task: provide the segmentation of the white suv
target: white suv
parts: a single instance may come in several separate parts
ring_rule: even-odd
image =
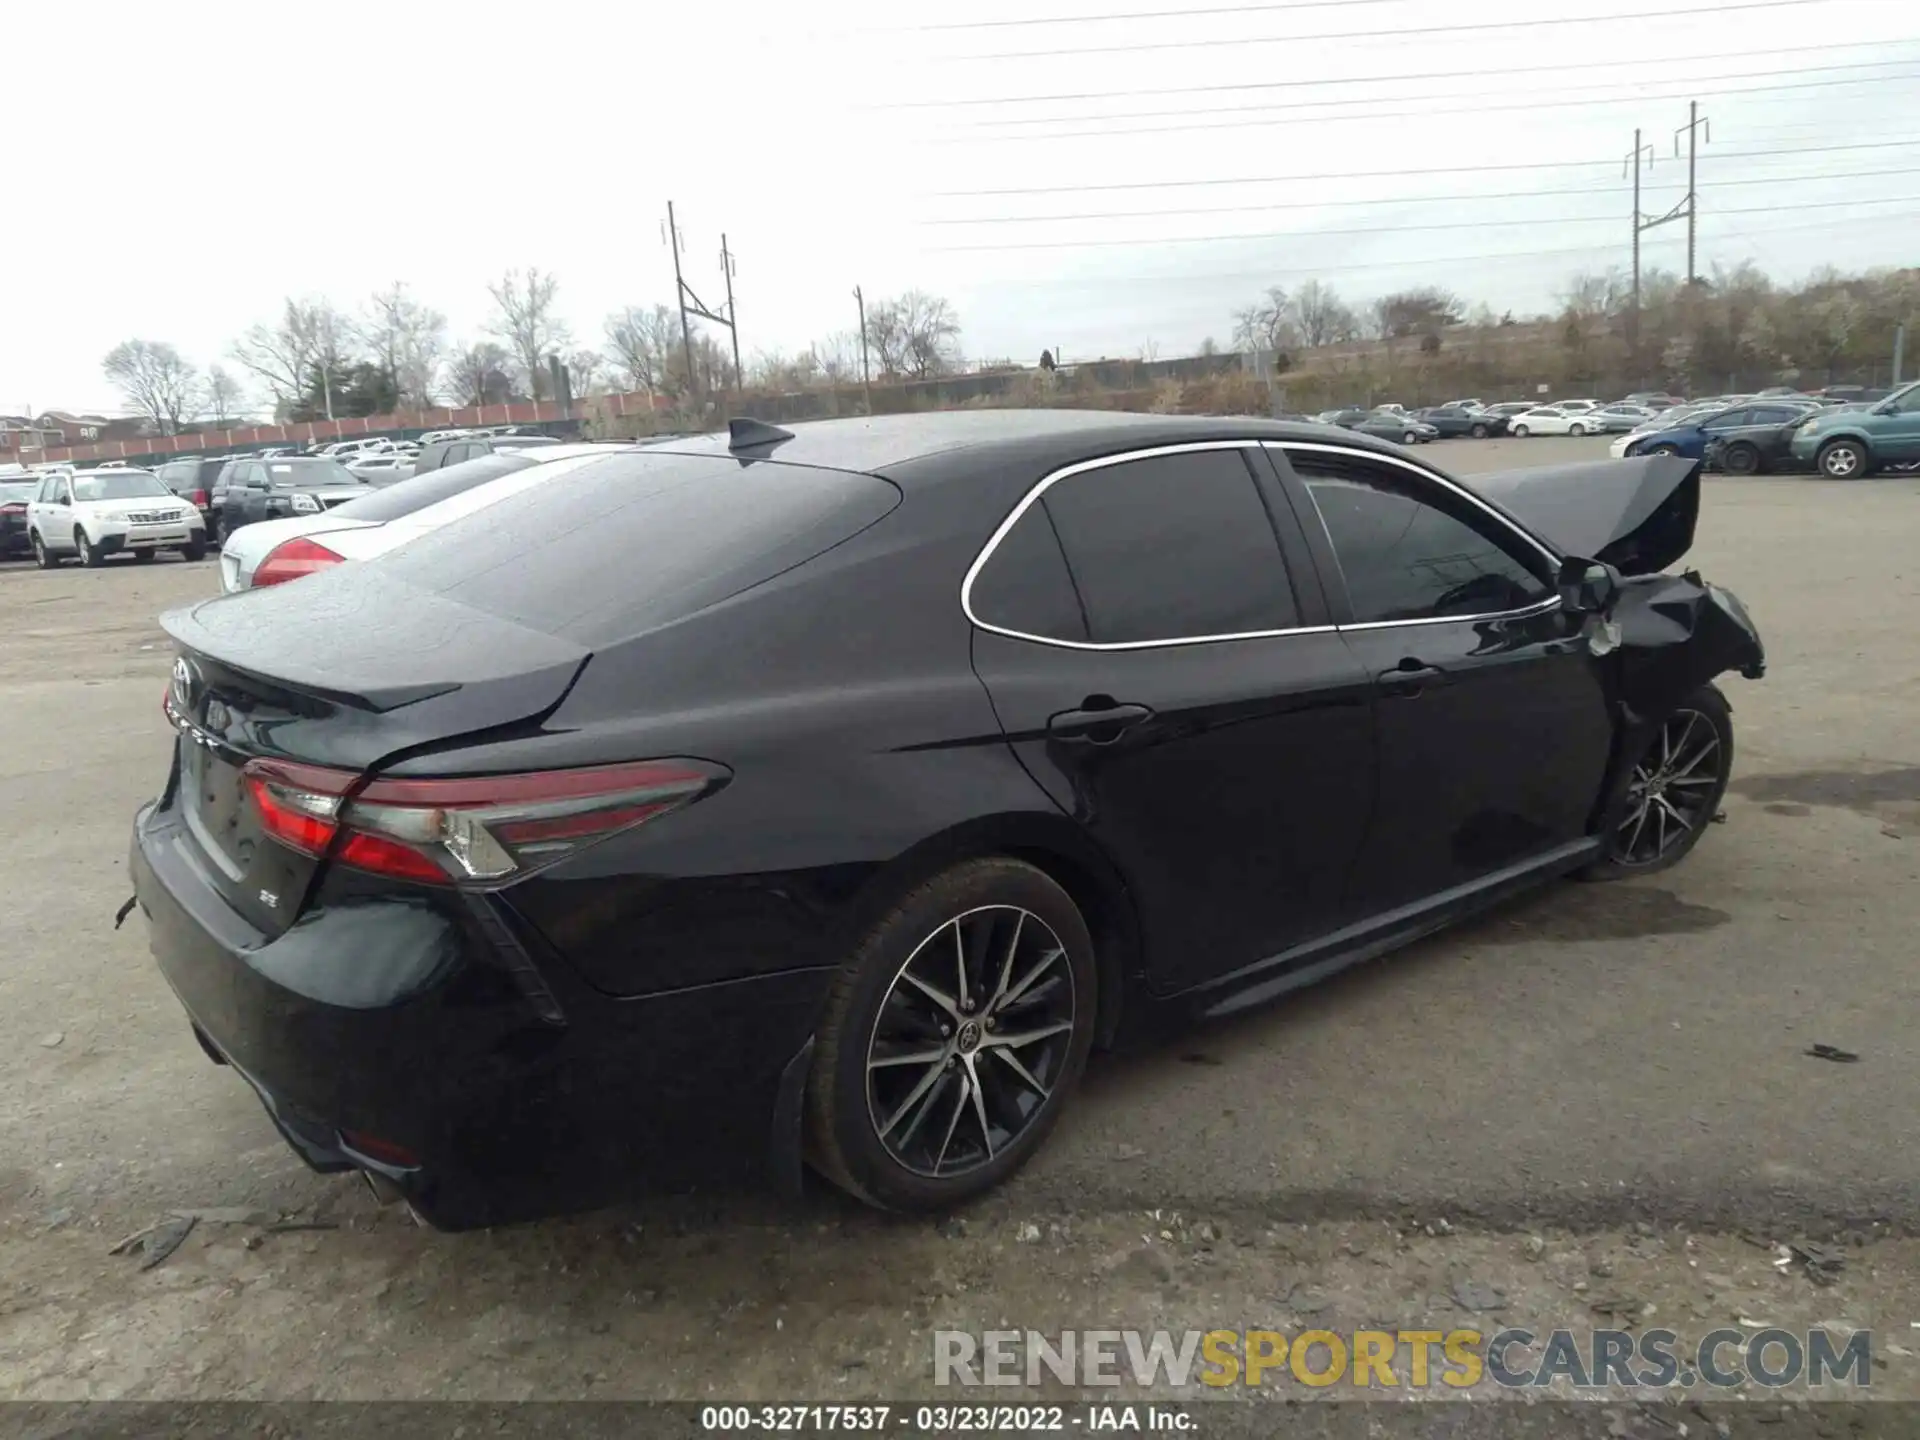
[[[198,561],[206,554],[206,526],[196,506],[175,496],[153,472],[132,468],[104,467],[89,471],[62,471],[48,474],[28,506],[27,523],[31,547],[41,569],[52,569],[70,552],[86,566],[97,567],[110,555],[129,550],[139,560],[151,560],[159,549],[178,549],[187,560]]]

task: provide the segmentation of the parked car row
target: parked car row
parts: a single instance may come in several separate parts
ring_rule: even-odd
[[[1701,460],[1729,474],[1740,475],[1806,468],[1833,479],[1856,479],[1879,470],[1920,468],[1920,381],[1880,398],[1857,400],[1779,391],[1747,397],[1725,396],[1672,408],[1615,441],[1610,452],[1617,458],[1646,454],[1677,455]]]

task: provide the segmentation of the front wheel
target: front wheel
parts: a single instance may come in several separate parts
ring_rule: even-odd
[[[1727,446],[1720,459],[1722,471],[1730,475],[1748,476],[1758,473],[1760,466],[1759,452],[1753,445],[1742,442]]]
[[[1730,706],[1718,688],[1710,684],[1695,691],[1645,738],[1609,816],[1602,857],[1580,874],[1584,879],[1611,880],[1656,873],[1678,863],[1697,843],[1719,809],[1730,777],[1734,751]]]
[[[97,568],[103,564],[104,558],[91,542],[82,528],[76,528],[74,539],[78,556],[84,567]]]
[[[1575,423],[1570,426],[1568,432],[1569,436],[1582,437],[1588,433],[1587,429],[1583,424]]]
[[[1652,447],[1644,453],[1653,455],[1666,456],[1674,456],[1679,453],[1677,447],[1671,444],[1661,444]]]
[[[1080,1078],[1092,1041],[1097,996],[1091,937],[1074,901],[1042,871],[1020,861],[992,857],[958,864],[909,892],[869,930],[834,982],[817,1041],[807,1095],[807,1152],[813,1166],[857,1198],[887,1210],[932,1211],[960,1204],[1002,1183],[1041,1146]]]
[[[60,562],[57,556],[50,552],[39,532],[35,530],[30,537],[31,546],[36,565],[43,570],[52,570],[57,568]]]
[[[1529,432],[1529,427],[1524,424],[1519,424],[1511,427],[1510,433],[1514,436],[1520,438],[1524,438],[1528,436]]]
[[[1419,442],[1419,436],[1414,431],[1406,431],[1402,437],[1402,445],[1411,446]]]
[[[1487,427],[1483,424],[1476,424],[1471,427],[1470,434],[1472,438],[1479,439],[1483,439],[1487,437],[1489,433]]]
[[[1869,458],[1865,449],[1858,441],[1840,440],[1828,444],[1820,450],[1816,461],[1820,472],[1828,478],[1841,479],[1854,479],[1868,473]]]

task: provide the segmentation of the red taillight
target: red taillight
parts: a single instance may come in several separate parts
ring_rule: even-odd
[[[342,562],[344,557],[321,544],[305,537],[294,537],[270,551],[253,572],[250,585],[255,588],[297,579]]]
[[[204,509],[209,506],[209,493],[203,489],[197,489],[191,492],[190,500],[197,507]]]
[[[27,506],[23,503],[14,502],[0,505],[0,515],[22,515],[26,514]]]
[[[531,873],[603,838],[683,806],[723,784],[730,772],[698,761],[673,760],[462,779],[375,780],[365,784],[352,772],[280,761],[256,760],[245,766],[246,782],[266,833],[292,850],[391,877],[434,883],[505,883]]]

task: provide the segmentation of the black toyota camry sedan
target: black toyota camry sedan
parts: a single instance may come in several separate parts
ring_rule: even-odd
[[[130,869],[156,957],[207,1054],[251,1085],[286,1140],[316,1169],[363,1171],[450,1229],[593,1205],[653,1184],[745,1170],[794,1186],[807,1166],[874,1205],[918,1211],[956,1204],[1004,1180],[1044,1142],[1090,1054],[1155,1016],[1215,1015],[1266,1000],[1555,876],[1626,876],[1672,865],[1704,834],[1728,780],[1734,738],[1716,674],[1762,672],[1762,646],[1739,601],[1696,576],[1661,573],[1690,547],[1701,497],[1698,463],[1669,456],[1523,471],[1462,483],[1390,446],[1331,426],[1014,410],[763,426],[611,453],[560,485],[517,492],[379,558],[170,612],[172,768],[134,824]]]

